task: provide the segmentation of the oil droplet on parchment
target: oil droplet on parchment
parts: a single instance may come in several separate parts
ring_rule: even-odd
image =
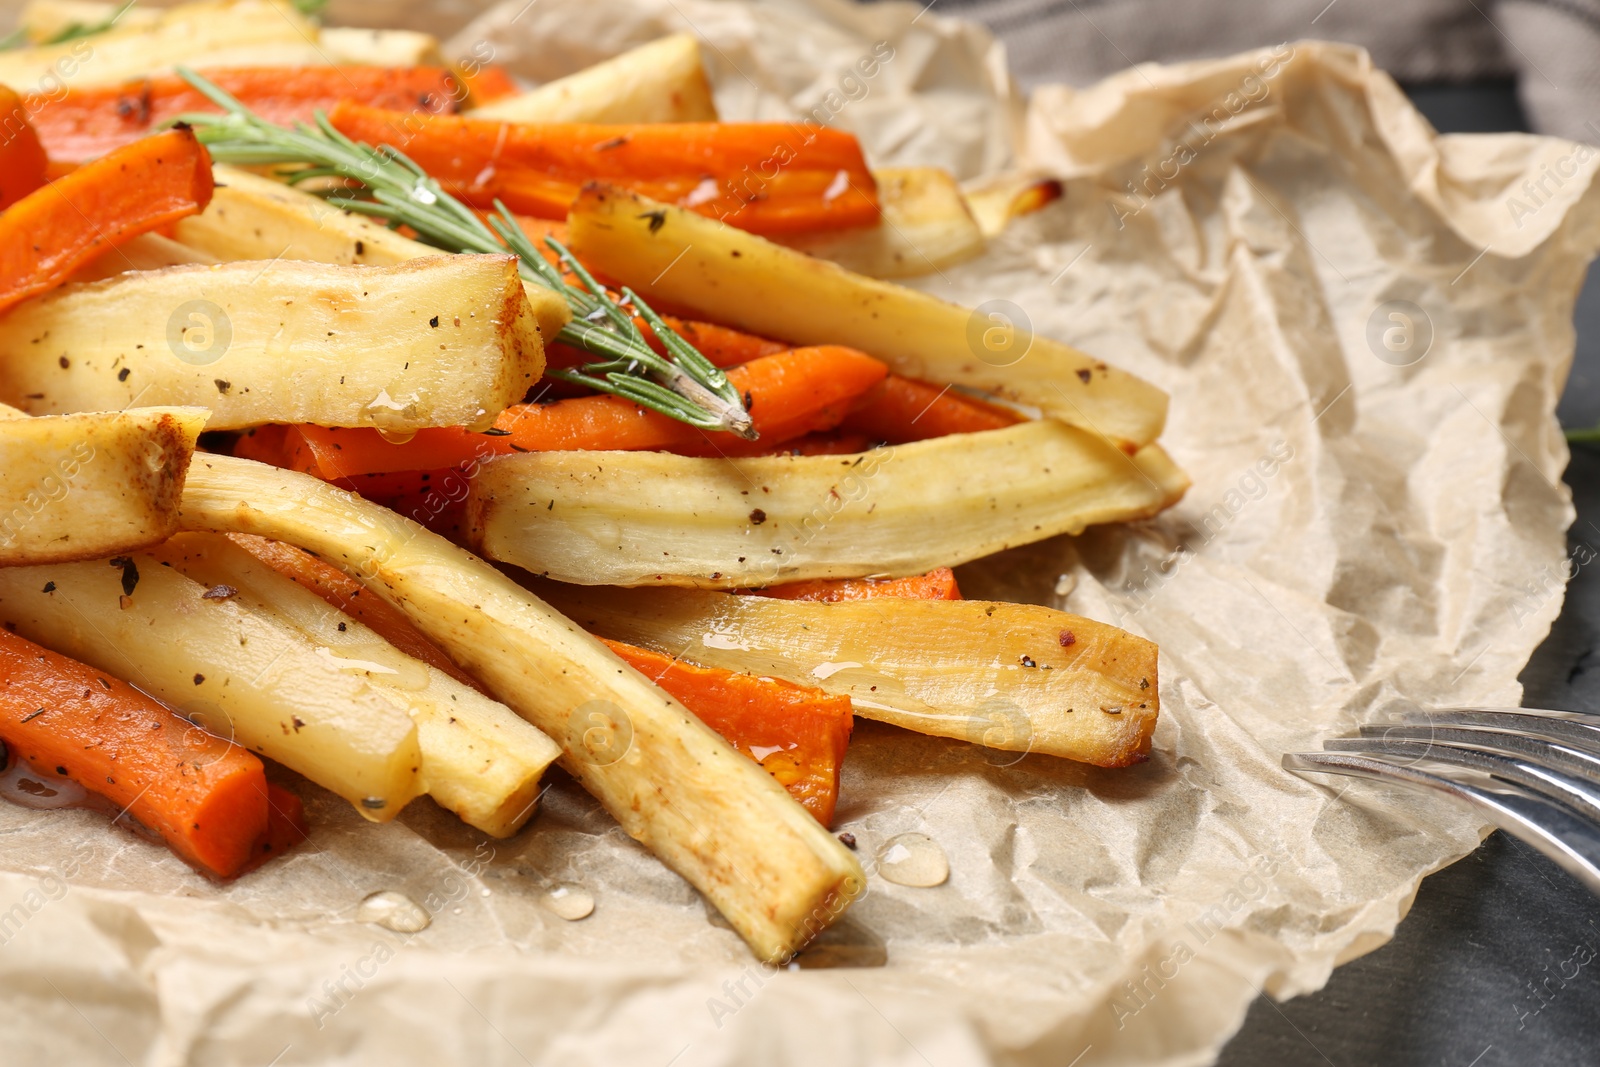
[[[899,835],[889,840],[880,851],[878,857],[878,872],[885,880],[901,885],[913,887],[934,887],[946,882],[949,874],[948,858],[940,845],[923,833],[912,832]]]
[[[548,910],[565,921],[576,921],[586,918],[594,911],[595,903],[593,895],[582,887],[567,883],[559,883],[543,895],[540,902]]]
[[[389,890],[372,893],[362,900],[357,910],[357,919],[362,922],[374,924],[399,933],[417,933],[427,928],[431,923],[431,918],[426,910],[405,894]]]

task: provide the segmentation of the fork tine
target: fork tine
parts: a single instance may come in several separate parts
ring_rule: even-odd
[[[1398,713],[1393,721],[1409,725],[1431,725],[1443,727],[1466,727],[1515,735],[1540,737],[1600,756],[1600,717],[1578,712],[1565,712],[1536,709],[1488,708],[1447,708],[1424,710],[1409,710]]]
[[[1519,757],[1558,769],[1600,786],[1600,755],[1538,737],[1470,727],[1455,727],[1398,723],[1376,723],[1360,726],[1361,737],[1389,740],[1412,740]]]
[[[1529,844],[1583,882],[1593,892],[1600,895],[1600,830],[1562,807],[1528,795],[1521,787],[1502,783],[1493,791],[1364,754],[1333,752],[1285,754],[1281,761],[1286,770],[1302,775],[1308,772],[1341,774],[1383,782],[1399,783],[1438,792],[1466,802],[1499,827]]]
[[[1600,724],[1600,714],[1592,712],[1495,705],[1485,706],[1458,705],[1427,710],[1423,709],[1416,709],[1415,713],[1426,715],[1453,711],[1491,713],[1501,713],[1509,715],[1563,720],[1596,724]]]
[[[1466,769],[1513,783],[1548,800],[1568,807],[1574,814],[1600,823],[1600,788],[1578,776],[1573,776],[1521,756],[1454,747],[1431,740],[1361,737],[1325,740],[1324,750],[1350,752],[1398,758],[1409,762]]]

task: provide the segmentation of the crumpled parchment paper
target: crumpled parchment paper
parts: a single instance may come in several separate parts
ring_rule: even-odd
[[[678,0],[517,0],[487,14],[450,43],[462,55],[484,40],[523,77],[553,77],[670,29],[701,33],[727,118],[777,117],[828,108],[879,163],[937,163],[973,179],[1009,166],[1062,176],[1065,198],[1010,228],[983,258],[921,282],[959,301],[1012,300],[1034,326],[1161,383],[1174,397],[1165,443],[1196,481],[1185,502],[1154,522],[1052,540],[962,568],[967,595],[1035,600],[1118,623],[1160,642],[1162,715],[1150,763],[1118,772],[984,750],[861,722],[847,764],[838,828],[855,833],[867,864],[894,834],[924,832],[950,856],[950,882],[928,890],[872,879],[870,891],[797,971],[765,972],[685,884],[625,837],[585,794],[558,775],[533,826],[512,842],[488,842],[420,801],[389,827],[370,827],[332,797],[300,782],[316,831],[307,848],[225,887],[85,812],[35,813],[0,804],[0,1044],[6,1063],[567,1065],[856,1064],[1182,1064],[1210,1062],[1260,990],[1281,998],[1320,987],[1335,965],[1386,941],[1424,876],[1473,849],[1483,827],[1447,802],[1337,781],[1313,786],[1280,770],[1279,757],[1403,702],[1517,702],[1518,672],[1560,608],[1570,503],[1558,479],[1568,456],[1552,414],[1573,351],[1572,302],[1600,233],[1593,149],[1528,135],[1437,137],[1359,50],[1300,42],[1226,60],[1133,69],[1087,90],[1047,87],[1022,111],[987,34],[914,5]],[[376,890],[401,890],[432,913],[432,927],[410,936],[355,921],[357,902]],[[560,882],[594,894],[593,916],[568,924],[539,903]],[[864,87],[843,77],[881,41],[894,55]]]

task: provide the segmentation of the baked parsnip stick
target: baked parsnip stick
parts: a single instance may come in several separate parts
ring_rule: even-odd
[[[100,282],[72,285],[26,302],[6,314],[0,337],[0,396],[35,414],[116,409],[135,403],[205,405],[211,409],[210,429],[235,429],[272,422],[371,427],[401,433],[432,426],[468,425],[486,429],[503,408],[521,399],[543,370],[543,345],[511,255],[442,255],[386,267],[344,267],[289,261],[193,265],[122,274]]]
[[[873,168],[882,220],[875,226],[839,231],[826,231],[780,238],[778,243],[872,278],[901,278],[925,275],[981,254],[986,240],[956,181],[948,172],[934,167]]]
[[[367,217],[342,210],[318,196],[246,170],[219,164],[212,166],[217,185],[205,212],[182,219],[173,229],[179,242],[217,260],[296,260],[345,265],[391,266],[419,258],[439,256],[439,249],[404,236]],[[544,341],[549,342],[572,317],[570,307],[559,295],[542,286],[523,283]]]
[[[232,457],[202,456],[190,467],[181,518],[186,529],[258,534],[304,547],[359,576],[503,700],[559,744],[562,765],[600,800],[626,830],[707,896],[763,960],[785,959],[831,922],[864,890],[865,878],[856,859],[771,777],[595,639],[491,566],[397,514],[308,476]]]
[[[0,622],[31,641],[130,681],[210,732],[272,758],[347,799],[369,820],[389,821],[422,790],[417,730],[404,706],[390,692],[370,685],[366,663],[341,657],[298,632],[167,567],[158,556],[142,552],[109,560],[0,569]]]
[[[0,82],[17,88],[39,86],[41,92],[64,81],[74,88],[123,84],[151,74],[168,72],[179,61],[198,67],[318,65],[327,62],[317,45],[318,28],[285,0],[208,0],[179,5],[156,15],[139,8],[104,33],[51,45],[43,44],[0,53]],[[30,28],[52,22],[48,14],[23,16],[23,25]]]
[[[895,373],[922,380],[968,386],[1035,407],[1060,420],[1130,445],[1143,446],[1157,439],[1165,420],[1168,396],[1155,386],[1064,344],[1020,330],[1004,309],[967,309],[908,288],[856,274],[709,218],[608,186],[589,185],[574,204],[568,216],[570,248],[590,268],[664,305],[686,309],[721,323],[797,344],[844,343],[888,363]]]
[[[234,598],[256,615],[268,617],[345,661],[366,663],[369,685],[388,692],[397,704],[407,709],[417,726],[423,788],[439,804],[471,825],[496,837],[509,837],[532,816],[544,770],[560,753],[552,741],[506,706],[405,653],[364,625],[219,534],[182,534],[152,551],[154,556],[209,588],[224,586],[235,589]]]
[[[695,36],[679,33],[649,43],[524,93],[471,110],[471,117],[520,122],[637,123],[656,122],[716,122],[718,117]]]
[[[177,508],[185,471],[208,413],[200,408],[150,408],[35,418],[0,404],[0,566],[101,558],[161,542],[177,530]]]
[[[1039,420],[979,433],[957,434],[851,455],[707,459],[656,452],[531,452],[498,458],[484,465],[473,480],[468,503],[469,539],[484,555],[554,579],[583,585],[665,585],[731,589],[807,579],[914,575],[1096,524],[1149,517],[1180,499],[1189,481],[1157,445],[1129,456],[1100,437],[1053,420]]]
[[[883,598],[829,603],[794,601],[689,589],[626,589],[567,586],[534,579],[531,587],[574,620],[605,637],[654,648],[704,665],[786,679],[850,697],[857,714],[925,734],[957,738],[1000,750],[1043,753],[1111,768],[1144,761],[1159,710],[1156,645],[1115,627],[1039,606],[994,602]]]

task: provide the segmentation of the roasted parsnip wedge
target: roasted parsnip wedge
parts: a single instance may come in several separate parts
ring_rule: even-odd
[[[25,32],[29,41],[36,44],[61,36],[73,30],[103,24],[117,14],[119,5],[108,0],[32,0],[23,7],[17,19],[17,27]],[[147,28],[157,23],[163,13],[158,9],[135,6],[128,7],[116,21],[121,29]]]
[[[882,218],[878,225],[860,229],[813,233],[780,238],[778,243],[813,256],[834,262],[851,271],[877,278],[898,278],[924,275],[981,254],[986,240],[952,175],[936,167],[874,169]]]
[[[762,959],[784,959],[839,916],[866,886],[856,859],[757,764],[743,756],[595,639],[491,566],[397,514],[307,476],[232,457],[201,456],[190,466],[181,519],[187,529],[258,534],[304,547],[359,576],[517,712],[551,736],[563,750],[562,765],[600,800],[626,830],[706,895]]]
[[[195,67],[277,66],[312,66],[329,62],[317,48],[318,29],[286,0],[214,0],[175,6],[153,19],[133,18],[91,38],[0,52],[0,83],[16,87],[36,87],[42,93],[64,82],[76,88],[122,84],[152,74],[169,72],[179,62]]]
[[[1039,210],[1063,196],[1062,184],[1054,179],[1018,173],[1007,173],[978,180],[963,189],[965,200],[984,237],[996,237],[1015,219]]]
[[[206,410],[194,408],[155,408],[35,418],[0,404],[0,566],[102,558],[161,542],[177,530],[177,509],[185,471],[207,417]]]
[[[78,270],[70,280],[82,283],[104,280],[129,271],[148,271],[190,264],[215,264],[219,259],[202,251],[183,244],[157,233],[145,233],[113,247]]]
[[[216,164],[213,169],[217,185],[206,211],[183,219],[173,228],[178,242],[218,260],[301,260],[321,263],[390,266],[440,254],[438,249],[401,235],[368,218],[333,207],[318,196],[241,169]],[[538,285],[524,284],[544,341],[550,340],[571,318],[570,306],[559,295]]]
[[[484,555],[560,581],[589,585],[660,585],[734,589],[796,580],[918,574],[1095,524],[1149,517],[1179,500],[1189,482],[1158,445],[1147,446],[1131,457],[1096,435],[1049,419],[979,433],[951,435],[854,455],[706,459],[654,452],[533,452],[493,459],[473,479],[468,500],[468,540]]]
[[[318,37],[318,44],[327,57],[325,63],[389,67],[405,67],[443,64],[437,38],[430,34],[411,30],[381,29],[349,27],[321,27]]]
[[[300,42],[314,41],[318,51],[314,64],[359,65],[396,67],[443,64],[437,38],[430,34],[408,30],[343,27],[316,27],[300,24],[305,33],[298,36]],[[149,31],[161,24],[164,13],[159,9],[134,6],[119,11],[124,5],[106,0],[34,0],[25,7],[17,22],[32,42],[46,41],[78,28],[103,25],[114,18],[117,29]],[[217,3],[181,5],[171,10],[183,16],[213,17]],[[296,48],[281,52],[275,49],[259,53],[260,58],[304,62],[304,51]],[[217,65],[206,55],[198,52],[185,61],[191,65]],[[284,33],[281,40],[294,44],[295,38]],[[167,55],[165,65],[170,66],[173,58]]]
[[[519,122],[653,123],[658,122],[715,122],[718,116],[696,38],[688,33],[664,37],[520,95],[499,100],[471,111],[471,116]]]
[[[888,363],[896,373],[921,380],[952,383],[988,391],[1006,400],[1031,405],[1060,420],[1139,447],[1155,440],[1164,425],[1168,397],[1153,385],[1061,343],[1020,330],[1004,308],[969,310],[911,289],[859,275],[698,214],[602,185],[589,185],[568,213],[570,248],[591,268],[656,300],[761,335],[801,344],[833,343],[854,346]]]
[[[367,819],[387,822],[423,789],[417,730],[403,704],[370,682],[366,661],[347,659],[269,616],[255,613],[222,591],[194,581],[143,552],[110,560],[0,569],[0,622],[28,639],[129,681],[191,719],[207,731],[276,760],[352,802]]]
[[[502,409],[520,399],[543,371],[543,345],[512,256],[446,255],[384,267],[341,267],[300,262],[238,262],[122,274],[100,282],[68,286],[18,306],[0,320],[0,396],[35,414],[114,409],[136,404],[206,404],[213,412],[210,429],[236,429],[271,422],[370,427],[401,433],[433,426],[467,425],[487,428]]]
[[[994,602],[881,599],[820,603],[681,589],[630,590],[569,586],[533,579],[529,586],[574,620],[605,637],[654,648],[707,666],[782,678],[849,696],[857,714],[929,735],[957,738],[1004,751],[1037,752],[1108,767],[1145,761],[1159,709],[1156,645],[1112,626],[1038,606]]]
[[[180,534],[151,554],[208,588],[230,587],[236,601],[258,616],[267,616],[300,634],[341,661],[363,664],[372,687],[387,691],[398,705],[406,707],[417,726],[423,788],[434,800],[469,824],[496,837],[507,837],[521,827],[533,812],[544,770],[560,753],[551,740],[504,705],[403,652],[356,619],[348,616],[219,534]]]

